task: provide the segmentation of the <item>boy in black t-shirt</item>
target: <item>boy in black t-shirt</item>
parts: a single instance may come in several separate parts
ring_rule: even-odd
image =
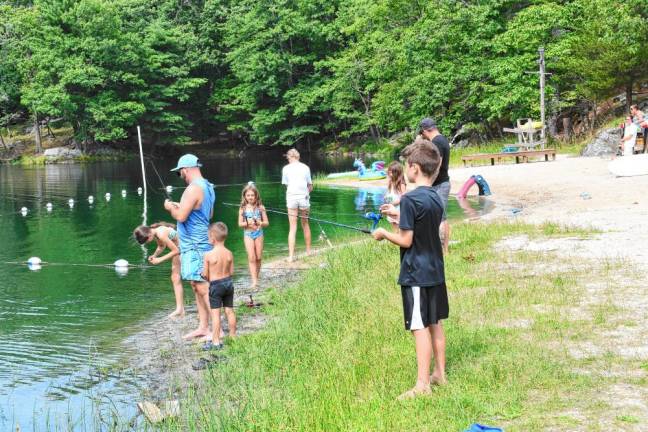
[[[445,280],[442,248],[438,229],[443,213],[443,204],[439,196],[432,188],[432,184],[439,170],[440,156],[437,148],[426,140],[409,145],[403,152],[403,156],[407,158],[406,169],[408,180],[416,186],[414,190],[407,192],[400,200],[400,232],[393,233],[379,227],[372,234],[376,240],[386,239],[401,247],[401,268],[398,282],[401,286],[405,324],[406,329],[411,331],[415,339],[418,370],[417,383],[412,389],[400,395],[399,400],[431,393],[431,384],[442,385],[446,383],[445,372],[445,337],[441,321],[448,317],[449,308]],[[381,209],[394,217],[393,208],[388,205]],[[432,355],[435,361],[432,375],[429,375]]]

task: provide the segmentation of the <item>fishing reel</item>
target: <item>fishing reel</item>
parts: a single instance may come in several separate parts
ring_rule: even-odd
[[[376,227],[382,217],[381,213],[367,212],[363,217],[368,220],[372,221],[372,224],[371,231],[375,230]]]

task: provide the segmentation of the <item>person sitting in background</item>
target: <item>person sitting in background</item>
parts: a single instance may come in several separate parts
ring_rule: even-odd
[[[636,143],[637,135],[639,129],[637,125],[633,122],[633,116],[627,116],[625,121],[624,134],[621,140],[623,156],[630,156],[634,154],[634,148]]]
[[[643,153],[648,153],[648,119],[643,112],[639,109],[636,104],[630,106],[630,112],[633,118],[633,122],[640,128],[639,132],[642,132],[643,138]]]

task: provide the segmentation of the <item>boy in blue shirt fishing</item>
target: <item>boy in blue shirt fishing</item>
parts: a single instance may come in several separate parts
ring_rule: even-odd
[[[429,140],[421,140],[405,148],[401,154],[406,160],[406,174],[410,183],[414,184],[415,189],[408,192],[401,198],[399,211],[389,204],[381,208],[382,212],[399,219],[399,232],[390,232],[380,227],[373,232],[373,237],[379,241],[385,239],[400,247],[401,267],[398,282],[401,287],[404,314],[405,328],[413,333],[415,343],[418,369],[416,386],[400,395],[398,399],[407,399],[431,393],[431,385],[442,385],[446,383],[445,370],[445,346],[446,342],[441,320],[446,319],[449,312],[447,292],[445,283],[443,253],[438,229],[443,216],[443,202],[432,186],[439,170],[441,159],[438,149]],[[434,369],[430,376],[431,357],[434,356]]]

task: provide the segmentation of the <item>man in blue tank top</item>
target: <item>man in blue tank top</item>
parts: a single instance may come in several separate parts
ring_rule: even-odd
[[[195,294],[199,318],[199,325],[197,329],[184,336],[185,340],[209,335],[209,318],[210,314],[209,297],[209,283],[200,276],[203,270],[203,255],[212,248],[208,239],[208,229],[213,213],[215,194],[213,187],[202,175],[200,169],[201,165],[195,155],[186,154],[179,159],[177,167],[171,170],[177,173],[188,185],[183,194],[179,203],[165,200],[164,207],[178,223],[178,230],[181,258],[181,276],[183,280],[189,281]]]

